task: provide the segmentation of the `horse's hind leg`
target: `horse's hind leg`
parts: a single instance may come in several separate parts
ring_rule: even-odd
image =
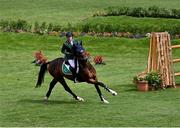
[[[102,95],[102,94],[99,88],[98,84],[95,84],[95,87],[98,93],[101,100],[102,101],[105,103],[109,103]]]
[[[117,92],[116,92],[111,89],[106,85],[101,82],[97,82],[97,85],[99,85],[105,89],[105,90],[109,92],[113,95],[116,96],[117,94]]]
[[[66,91],[70,93],[76,100],[80,101],[84,101],[84,99],[80,97],[79,97],[71,91],[71,90],[67,84],[63,77],[60,77],[62,78],[58,78],[60,79],[58,80],[62,85]]]
[[[46,92],[45,100],[48,100],[49,96],[50,96],[51,92],[55,85],[58,81],[55,79],[53,79],[50,84],[49,87],[49,89],[47,93]]]

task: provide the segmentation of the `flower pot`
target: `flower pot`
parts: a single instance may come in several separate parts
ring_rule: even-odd
[[[153,86],[149,86],[149,91],[153,91],[158,90]]]
[[[148,91],[149,89],[148,82],[146,81],[138,81],[137,85],[137,89],[140,91]]]

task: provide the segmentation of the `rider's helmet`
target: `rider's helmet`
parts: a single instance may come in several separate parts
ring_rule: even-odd
[[[73,37],[73,33],[71,32],[67,32],[66,35],[66,37]]]

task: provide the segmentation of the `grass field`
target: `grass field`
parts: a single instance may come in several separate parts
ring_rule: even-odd
[[[170,8],[179,8],[180,2],[179,0],[150,0],[152,1],[144,0],[110,0],[112,1],[106,0],[50,0],[52,1],[46,0],[0,0],[0,6],[1,4],[0,13],[0,19],[11,19],[9,20],[22,19],[29,21],[27,22],[33,23],[36,21],[43,22],[43,21],[55,23],[60,24],[67,24],[67,22],[73,23],[77,23],[82,20],[91,17],[93,13],[97,11],[105,8],[111,6],[118,6],[139,7],[147,7],[155,5],[159,7]]]
[[[138,73],[146,69],[149,43],[149,38],[136,39],[95,37],[79,37],[84,43],[84,47],[91,53],[92,57],[96,55],[102,55],[105,59],[106,65],[101,66],[94,65],[97,71],[98,79],[106,84],[118,93],[117,97],[112,96],[102,89],[102,92],[110,104],[102,104],[94,87],[85,83],[76,84],[67,80],[68,85],[77,95],[85,99],[85,102],[77,102],[65,91],[60,84],[57,84],[53,91],[48,103],[42,102],[45,95],[52,77],[47,73],[45,77],[45,82],[41,88],[35,89],[35,85],[39,71],[39,67],[31,63],[34,60],[33,53],[38,50],[42,50],[49,60],[62,56],[59,49],[66,38],[44,35],[38,35],[27,33],[4,33],[0,32],[0,127],[18,127],[22,126],[29,127],[77,126],[75,127],[86,126],[94,127],[145,126],[152,126],[171,127],[180,126],[180,88],[173,88],[149,92],[146,93],[137,91],[136,87],[132,82],[133,77]],[[128,25],[133,24],[147,26],[152,24],[163,25],[169,27],[179,22],[179,20],[158,19],[148,18],[116,17],[110,17],[104,18],[98,17],[92,18],[92,13],[110,6],[146,7],[155,5],[159,7],[170,8],[179,8],[180,2],[179,0],[117,0],[50,0],[0,0],[0,20],[13,20],[22,19],[28,21],[31,25],[36,21],[63,25],[67,25],[68,22],[75,24],[90,22],[91,23],[108,23],[116,25],[115,22]],[[173,50],[173,58],[180,58],[180,50]],[[176,72],[180,71],[179,62],[173,66]],[[172,40],[172,44],[180,44],[180,39],[178,40]],[[180,79],[178,76],[175,81],[180,84]]]
[[[65,39],[51,36],[41,36],[30,34],[0,33],[0,102],[0,126],[40,126],[44,127],[53,126],[106,126],[104,127],[116,126],[180,126],[180,96],[179,98],[180,89],[172,89],[162,90],[144,93],[142,92],[138,92],[132,81],[133,76],[142,71],[146,68],[148,50],[149,40],[144,38],[144,39],[107,38],[93,37],[81,37],[84,43],[84,47],[93,55],[104,55],[107,65],[103,66],[95,66],[100,80],[109,85],[109,87],[117,91],[118,95],[114,97],[101,89],[106,98],[111,103],[107,105],[101,103],[94,87],[84,83],[74,85],[73,82],[67,81],[69,85],[76,94],[84,98],[85,102],[83,103],[75,101],[70,95],[66,93],[60,84],[55,87],[48,103],[44,103],[42,99],[47,91],[51,76],[47,73],[45,78],[45,82],[41,88],[34,89],[39,69],[40,68],[31,63],[33,60],[33,53],[37,50],[41,49],[47,55],[49,60],[51,60],[62,55],[59,50],[60,47]],[[180,51],[174,51],[174,57],[178,57],[180,55]],[[172,44],[180,44],[180,40],[173,40]],[[180,70],[180,68],[177,64],[176,70]]]

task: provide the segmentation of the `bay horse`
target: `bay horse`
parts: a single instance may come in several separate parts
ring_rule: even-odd
[[[92,66],[88,60],[88,58],[85,53],[82,43],[80,44],[73,45],[74,53],[74,55],[77,59],[79,63],[79,67],[78,80],[80,82],[86,82],[94,85],[99,95],[100,99],[103,103],[109,103],[103,96],[99,87],[99,86],[104,88],[105,90],[109,92],[113,95],[117,95],[117,93],[111,89],[106,85],[103,83],[98,81],[95,68]],[[53,77],[52,81],[50,82],[49,89],[46,94],[45,99],[46,100],[48,100],[52,90],[58,81],[59,82],[62,83],[61,84],[67,92],[69,92],[76,100],[80,101],[84,101],[84,99],[78,96],[74,93],[71,90],[68,86],[64,78],[66,78],[73,81],[73,79],[74,79],[72,75],[67,75],[63,73],[62,69],[62,65],[65,60],[64,58],[58,58],[46,63],[45,63],[41,65],[39,73],[37,82],[36,87],[40,87],[44,80],[44,76],[46,71],[48,70],[49,72]]]

